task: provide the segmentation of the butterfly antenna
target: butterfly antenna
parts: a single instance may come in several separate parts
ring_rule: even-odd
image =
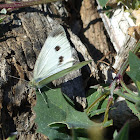
[[[47,100],[43,95],[39,87],[38,90],[42,97],[45,103],[48,105]]]
[[[14,76],[8,75],[8,76],[16,79],[21,80],[28,83],[30,82],[24,79],[19,78]]]

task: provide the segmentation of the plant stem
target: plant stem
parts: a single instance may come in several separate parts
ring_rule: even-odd
[[[128,57],[125,62],[124,62],[116,76],[116,80],[115,78],[113,82],[112,82],[110,90],[111,96],[113,96],[113,93],[115,89],[117,81],[117,78],[121,78],[120,81],[123,85],[124,87],[123,81],[122,83],[123,79],[123,74],[126,69],[128,66]],[[136,45],[132,51],[134,53],[135,53],[139,50],[140,46],[140,40],[139,40]],[[125,90],[127,88],[125,85]]]
[[[108,91],[107,93],[106,93],[102,95],[97,99],[87,108],[86,113],[88,114],[92,108],[93,108],[95,104],[105,98],[109,93]]]
[[[111,105],[113,101],[113,97],[111,96],[110,95],[108,102],[105,113],[104,118],[103,124],[107,122],[108,120],[108,114],[110,106]]]
[[[136,96],[136,94],[135,94],[128,88],[127,87],[125,83],[124,84],[123,80],[120,80],[120,83],[123,88],[129,93],[132,95]]]

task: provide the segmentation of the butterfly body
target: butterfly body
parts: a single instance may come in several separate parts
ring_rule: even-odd
[[[44,45],[43,46],[35,64],[34,70],[33,73],[33,78],[30,82],[30,86],[31,85],[39,89],[43,87],[47,84],[54,80],[59,79],[59,78],[64,76],[70,72],[74,70],[77,70],[90,62],[92,61],[84,61],[78,64],[74,65],[73,64],[74,60],[72,56],[72,49],[70,44],[66,36],[66,34],[62,26],[59,25],[58,28],[52,31],[46,40]]]

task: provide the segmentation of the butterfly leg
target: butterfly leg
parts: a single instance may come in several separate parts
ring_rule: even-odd
[[[43,94],[40,89],[39,87],[38,90],[42,97],[45,103],[48,104],[47,102],[47,98],[44,96],[43,95]]]

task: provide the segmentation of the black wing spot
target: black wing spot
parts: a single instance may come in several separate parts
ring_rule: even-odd
[[[59,65],[64,61],[64,57],[62,56],[60,56],[59,59]]]
[[[57,51],[59,51],[61,47],[60,46],[56,46],[55,49]]]

